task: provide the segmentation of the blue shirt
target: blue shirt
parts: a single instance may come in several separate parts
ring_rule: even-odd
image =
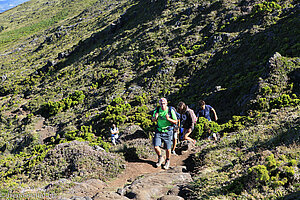
[[[205,108],[203,109],[199,108],[201,109],[197,112],[197,117],[204,117],[210,121],[211,121],[210,114],[210,110],[213,108],[209,105],[205,105]]]

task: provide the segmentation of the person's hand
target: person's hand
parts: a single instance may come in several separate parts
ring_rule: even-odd
[[[153,121],[157,121],[158,117],[158,112],[157,114],[156,112],[154,117],[152,117],[152,121],[155,122]]]
[[[168,114],[166,114],[166,119],[169,120],[170,118]]]
[[[159,114],[158,113],[155,113],[155,118],[157,121]]]

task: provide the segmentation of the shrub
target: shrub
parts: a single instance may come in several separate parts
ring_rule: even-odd
[[[202,139],[200,138],[206,137],[212,132],[218,132],[222,129],[221,128],[217,123],[213,121],[209,121],[205,118],[203,117],[199,117],[195,126],[195,130],[193,132],[193,137],[197,140]]]
[[[284,160],[279,160],[274,157],[274,154],[269,155],[265,160],[265,164],[263,165],[257,165],[252,167],[248,169],[249,176],[255,177],[255,179],[257,182],[256,186],[265,185],[269,185],[275,188],[279,186],[284,186],[284,185],[292,183],[294,180],[295,169],[293,168],[296,166],[289,166],[291,162],[295,163],[294,162],[293,160],[289,161],[288,159]]]
[[[240,130],[244,128],[247,123],[249,123],[253,122],[254,119],[250,117],[242,116],[234,116],[233,115],[232,120],[230,120],[226,123],[221,125],[221,132],[223,133],[228,132],[232,132]]]
[[[47,117],[55,115],[70,108],[82,103],[85,97],[85,96],[82,91],[75,91],[73,94],[69,95],[70,96],[59,101],[55,102],[50,101],[42,105],[40,111],[43,116]]]
[[[272,89],[268,86],[263,87],[261,88],[261,92],[263,95],[267,95],[272,93]]]
[[[271,2],[265,2],[257,4],[253,7],[252,13],[255,14],[262,14],[274,12],[276,10],[280,10],[281,8],[281,6],[275,2],[273,1]]]
[[[291,98],[289,94],[283,94],[277,98],[270,100],[270,104],[271,108],[280,108],[290,106],[295,106],[300,105],[300,99],[296,98],[297,97],[296,95],[292,95],[293,98]]]
[[[269,109],[269,103],[266,98],[259,98],[258,101],[258,109],[262,110],[266,110]]]
[[[256,178],[256,180],[260,182],[265,184],[267,182],[270,180],[269,171],[268,171],[266,166],[262,165],[259,165],[249,168],[248,172],[251,174],[253,174]]]

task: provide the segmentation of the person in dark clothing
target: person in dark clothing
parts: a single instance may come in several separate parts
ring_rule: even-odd
[[[213,114],[216,122],[218,119],[215,109],[209,105],[206,105],[205,101],[201,100],[197,103],[199,103],[200,108],[197,110],[196,115],[199,119],[199,117],[204,117],[210,121],[211,121],[210,112],[210,110]]]
[[[215,109],[210,106],[211,105],[206,105],[205,101],[203,100],[201,100],[198,102],[200,107],[197,111],[196,113],[197,117],[203,117],[207,119],[209,121],[211,121],[210,110],[213,113],[215,121],[219,120],[218,119]],[[207,138],[211,138],[212,137],[215,141],[219,140],[217,139],[217,135],[216,133],[212,133],[212,135]],[[210,135],[210,130],[208,132]]]
[[[178,111],[181,115],[181,122],[183,129],[183,140],[187,140],[190,141],[195,144],[196,142],[196,141],[188,136],[191,134],[194,129],[195,124],[197,120],[197,119],[193,110],[189,108],[188,107],[184,102],[179,102],[177,106],[177,109]]]

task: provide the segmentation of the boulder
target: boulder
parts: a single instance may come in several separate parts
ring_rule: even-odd
[[[129,200],[129,198],[120,195],[115,192],[111,192],[103,191],[104,192],[100,192],[96,194],[93,198],[93,200],[107,200],[105,199],[109,200],[107,199],[120,200]]]
[[[129,185],[124,188],[125,192],[124,191],[125,196],[131,199],[145,199],[145,200],[149,199],[168,198],[167,196],[163,197],[168,194],[170,190],[175,187],[180,188],[188,183],[192,181],[191,175],[185,172],[179,171],[173,168],[169,169],[171,170],[164,171],[157,173],[152,174],[148,174],[136,179],[133,183]],[[179,188],[175,193],[179,194],[180,190]],[[173,190],[173,192],[177,190]],[[176,198],[179,199],[181,198]]]
[[[136,125],[132,125],[130,126],[123,131],[122,134],[120,134],[119,140],[123,142],[136,139],[143,138],[147,138],[147,136],[145,132],[140,126]]]
[[[125,168],[123,159],[116,155],[105,151],[99,151],[90,146],[88,142],[71,141],[73,142],[59,144],[53,149],[50,150],[45,157],[42,163],[39,164],[33,168],[30,174],[31,178],[42,178],[48,180],[56,180],[60,178],[66,178],[79,176],[83,178],[88,177],[93,177],[98,178],[102,180],[107,180],[118,175]]]

